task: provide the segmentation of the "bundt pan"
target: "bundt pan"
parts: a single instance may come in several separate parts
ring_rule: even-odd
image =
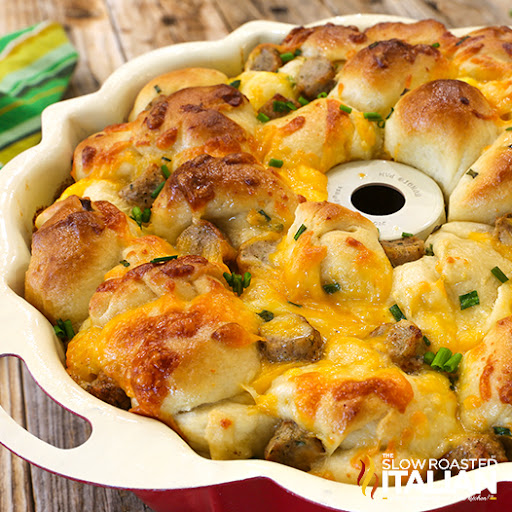
[[[136,94],[145,83],[164,72],[182,67],[203,66],[217,68],[231,77],[239,73],[250,50],[261,42],[278,42],[294,27],[282,23],[258,21],[248,23],[220,41],[184,43],[156,50],[133,60],[116,71],[97,93],[59,103],[49,108],[43,113],[43,138],[41,143],[10,162],[0,173],[1,258],[0,263],[0,314],[2,329],[0,336],[0,356],[11,355],[24,361],[35,380],[48,395],[63,407],[87,420],[92,428],[92,434],[84,444],[72,449],[59,449],[36,438],[21,427],[0,407],[0,442],[10,450],[37,466],[68,478],[97,485],[131,490],[157,512],[290,510],[303,511],[343,510],[348,511],[447,510],[482,510],[482,501],[466,501],[469,497],[484,490],[489,480],[489,468],[475,470],[474,488],[456,484],[462,477],[454,477],[449,491],[443,490],[443,482],[406,489],[400,494],[389,492],[386,497],[379,487],[373,495],[371,487],[351,485],[334,482],[279,464],[262,460],[221,461],[209,460],[198,455],[173,431],[161,422],[117,409],[88,394],[68,377],[64,365],[64,353],[48,320],[24,300],[22,292],[25,272],[29,262],[33,218],[36,211],[53,202],[56,191],[68,174],[74,148],[84,138],[110,124],[119,123],[126,119]],[[493,468],[498,482],[497,501],[487,501],[484,506],[503,505],[512,499],[512,463],[503,463]],[[317,23],[352,24],[362,28],[384,21],[413,21],[389,16],[353,15],[325,20]],[[456,35],[463,35],[468,29],[455,30]]]

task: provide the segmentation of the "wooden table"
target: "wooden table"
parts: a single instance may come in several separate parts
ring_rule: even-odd
[[[511,0],[0,0],[0,35],[49,19],[57,20],[65,26],[81,57],[68,94],[74,96],[95,91],[112,72],[125,61],[157,47],[185,41],[221,38],[240,25],[254,19],[270,19],[300,24],[335,15],[355,13],[383,13],[420,18],[432,17],[452,27],[486,24],[510,24]],[[141,511],[150,509],[129,492],[95,487],[66,480],[29,465],[0,446],[0,512],[18,512]],[[37,386],[19,361],[3,358],[0,362],[0,404],[22,425],[35,435],[55,445],[67,448],[81,444],[88,437],[89,425],[55,405]]]

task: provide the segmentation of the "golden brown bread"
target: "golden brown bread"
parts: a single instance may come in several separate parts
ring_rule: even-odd
[[[228,238],[234,247],[238,247],[241,243],[259,234],[277,229],[284,230],[291,224],[297,201],[295,194],[284,182],[275,170],[263,167],[254,157],[246,153],[235,153],[218,159],[208,155],[199,156],[178,168],[168,180],[153,206],[152,222],[156,233],[173,243],[183,230],[192,224],[195,219],[202,218],[215,224]],[[260,214],[261,209],[266,215]]]
[[[393,159],[420,169],[435,180],[440,185],[446,196],[450,195],[462,175],[479,156],[484,147],[492,143],[499,133],[498,117],[485,98],[479,90],[464,82],[456,80],[436,80],[424,84],[402,96],[396,105],[393,114],[386,123],[385,132],[385,148]]]
[[[449,65],[447,60],[438,49],[426,44],[412,45],[398,39],[376,42],[360,50],[355,56],[348,60],[338,76],[337,95],[341,101],[361,111],[380,113],[383,117],[387,116],[405,89],[414,89],[423,83],[441,78],[446,78],[449,74]]]
[[[512,132],[504,131],[491,146],[487,148],[476,162],[471,165],[471,169],[463,175],[450,197],[449,208],[449,221],[465,221],[482,222],[488,224],[493,224],[497,218],[512,211]]]
[[[33,236],[32,243],[32,256],[26,276],[25,287],[25,298],[45,314],[53,324],[58,319],[71,320],[76,330],[87,316],[89,300],[107,272],[119,262],[123,248],[129,244],[133,236],[126,216],[108,202],[93,202],[73,196],[52,206],[44,215],[49,217]]]
[[[225,74],[217,70],[208,68],[185,68],[171,71],[162,75],[158,76],[151,80],[141,89],[136,98],[131,112],[128,118],[129,121],[133,121],[142,111],[150,108],[160,95],[168,96],[179,90],[191,87],[208,86],[226,83],[228,78]]]

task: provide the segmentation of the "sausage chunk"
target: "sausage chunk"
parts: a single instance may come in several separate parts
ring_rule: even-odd
[[[439,460],[447,460],[450,464],[454,461],[461,461],[471,459],[494,459],[499,463],[508,461],[504,448],[500,441],[493,435],[480,434],[478,435],[471,435],[462,439],[460,443],[454,448],[442,456]],[[443,471],[438,469],[434,478],[443,478]],[[453,476],[459,473],[459,469],[455,467],[451,471]],[[445,466],[444,462],[443,467]]]
[[[253,50],[248,60],[248,70],[261,71],[276,72],[283,64],[279,51],[274,47],[270,45],[260,45]]]
[[[260,328],[259,333],[265,339],[259,340],[258,345],[261,355],[273,363],[288,361],[318,361],[322,357],[324,342],[319,332],[311,326],[303,316],[293,313],[286,314],[277,316],[269,322],[264,323]]]
[[[291,110],[295,110],[301,106],[300,103],[296,102],[295,100],[291,100],[285,97],[280,94],[276,94],[260,108],[258,112],[264,114],[270,119],[276,119],[284,116],[288,114]],[[296,108],[291,108],[290,104],[291,105]]]
[[[404,371],[411,373],[418,370],[422,364],[422,354],[424,351],[424,346],[422,332],[414,323],[406,320],[402,320],[396,323],[387,323],[380,326],[371,333],[369,337],[385,336],[385,342],[388,353],[393,363],[400,367]]]
[[[151,195],[162,181],[164,181],[160,167],[156,164],[152,164],[137,178],[119,191],[119,196],[126,200],[130,204],[136,205],[142,208],[150,208],[155,200],[151,196]]]
[[[334,79],[335,75],[335,70],[330,61],[323,57],[314,57],[306,60],[300,68],[296,84],[297,91],[307,99],[310,100],[316,99],[320,93],[328,93],[334,87],[335,83]]]
[[[318,361],[322,356],[324,343],[320,334],[317,330],[313,328],[303,316],[290,313],[277,316],[270,321],[263,324],[259,330],[259,334],[265,339],[258,341],[258,347],[262,355],[271,362],[300,361]]]
[[[271,265],[270,259],[270,255],[275,252],[278,244],[278,240],[260,240],[243,246],[242,246],[238,254],[237,263],[240,270],[244,272],[250,270],[251,267],[263,267]]]
[[[88,385],[86,389],[90,394],[109,404],[128,411],[131,407],[131,403],[130,399],[122,389],[116,384],[114,380],[102,373],[100,373],[93,382]]]
[[[194,224],[185,229],[178,238],[176,242],[176,248],[182,254],[202,256],[210,261],[219,263],[226,262],[234,262],[236,255],[236,251],[229,243],[219,229],[208,221],[200,220]]]
[[[512,245],[512,214],[508,214],[504,216],[496,219],[495,225],[494,236],[502,243],[506,245]]]
[[[392,266],[396,267],[405,263],[415,261],[425,255],[424,241],[415,236],[413,237],[407,237],[396,240],[388,241],[381,241],[381,244]]]
[[[321,458],[325,455],[325,451],[320,440],[311,433],[301,428],[294,421],[284,420],[279,425],[274,435],[265,448],[264,459],[277,462],[305,471],[310,471],[313,463]]]

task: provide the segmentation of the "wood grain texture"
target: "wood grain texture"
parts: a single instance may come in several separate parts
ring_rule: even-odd
[[[243,23],[256,19],[265,19],[304,24],[329,16],[357,13],[383,13],[417,18],[432,17],[452,27],[486,24],[510,24],[510,0],[21,0],[0,0],[0,34],[4,34],[47,19],[53,19],[63,24],[80,55],[80,60],[67,97],[94,92],[111,73],[125,61],[157,47],[186,41],[219,39]],[[132,494],[126,491],[100,488],[69,481],[29,465],[0,446],[0,512],[78,512],[85,511],[124,512],[140,512],[150,510]],[[18,423],[40,438],[61,447],[70,447],[82,443],[89,434],[89,427],[85,422],[62,410],[39,389],[21,363],[13,358],[0,358],[0,403]]]

